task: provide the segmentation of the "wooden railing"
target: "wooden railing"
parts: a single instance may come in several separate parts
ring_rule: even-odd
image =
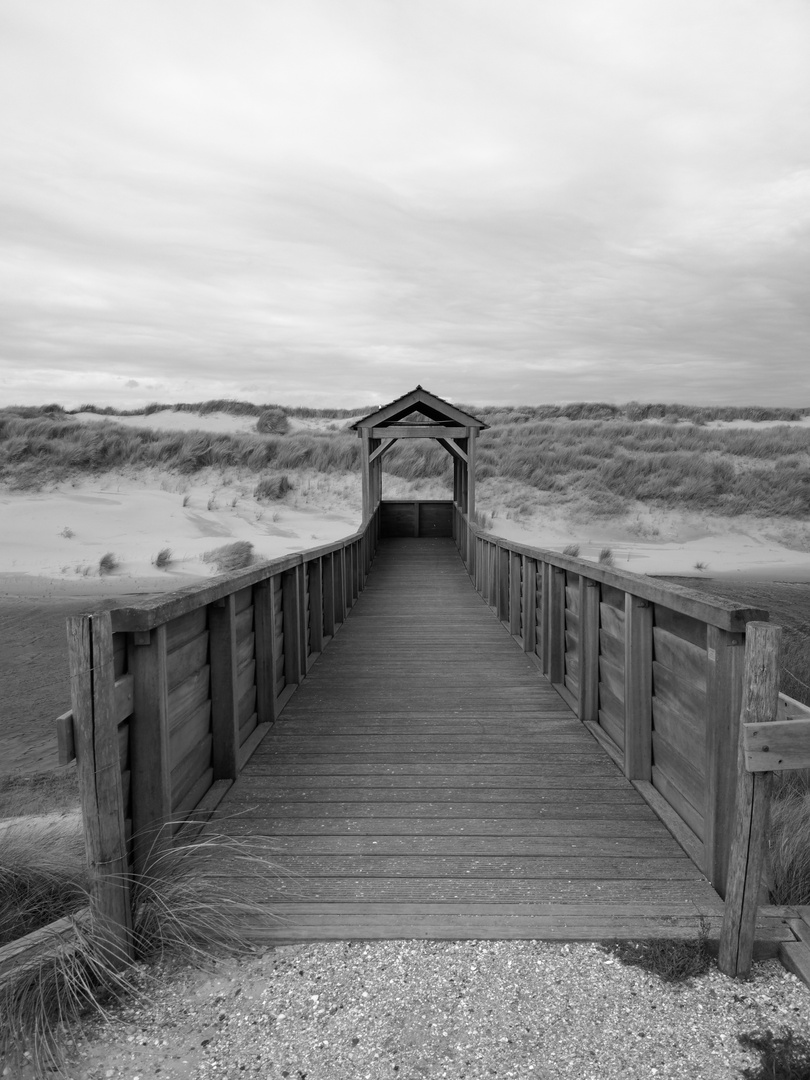
[[[72,709],[57,720],[61,763],[77,759],[91,884],[91,910],[113,952],[124,958],[129,954],[130,878],[142,872],[156,845],[171,843],[171,832],[214,810],[262,738],[347,615],[363,587],[378,540],[380,515],[376,511],[360,531],[336,543],[259,565],[140,604],[68,620]]]
[[[457,510],[454,534],[461,553],[473,551],[468,569],[476,588],[586,726],[661,817],[720,893],[725,894],[734,807],[738,726],[742,695],[745,635],[748,621],[767,619],[767,611],[742,607],[683,588],[586,560],[493,537],[471,523]]]
[[[719,965],[725,973],[746,977],[751,967],[757,909],[762,891],[771,774],[775,771],[810,768],[810,708],[778,692],[778,627],[768,626],[765,610],[743,607],[655,579],[487,535],[455,507],[453,536],[478,592],[664,822],[726,901]],[[798,941],[782,945],[782,960],[810,985],[810,925],[794,926]]]

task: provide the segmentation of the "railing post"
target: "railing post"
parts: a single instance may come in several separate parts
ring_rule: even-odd
[[[580,575],[579,584],[579,684],[578,714],[581,721],[598,721],[599,651],[600,583]]]
[[[332,637],[335,632],[335,582],[334,578],[335,554],[332,552],[323,557],[322,576],[323,614],[323,632],[326,637]]]
[[[157,849],[170,846],[171,835],[167,827],[172,815],[168,704],[167,641],[166,623],[150,630],[128,634],[128,667],[133,675],[133,712],[130,719],[130,780],[133,851],[132,856],[135,875],[142,873],[150,857],[157,854]]]
[[[108,611],[97,615],[68,617],[67,627],[74,737],[82,804],[84,833],[90,882],[90,907],[94,932],[110,964],[120,969],[132,958],[132,922],[122,785],[115,706],[115,683],[111,619]]]
[[[302,661],[301,654],[299,594],[297,568],[293,567],[282,574],[282,600],[285,672],[285,681],[289,684],[300,685],[302,678]]]
[[[525,652],[534,653],[536,645],[536,565],[535,560],[523,555],[522,579],[523,595],[522,600],[523,622],[523,629],[522,644]]]
[[[772,772],[747,772],[742,739],[743,723],[766,723],[777,719],[781,628],[751,621],[746,627],[745,668],[741,713],[738,732],[736,812],[730,858],[719,954],[719,968],[724,974],[744,978],[750,974],[754,944],[758,901],[769,821]]]
[[[522,590],[521,573],[522,563],[521,556],[514,552],[510,551],[509,556],[510,561],[509,574],[510,595],[509,600],[509,624],[510,634],[516,637],[521,634],[521,604]]]
[[[278,677],[276,666],[276,648],[275,615],[273,608],[273,577],[258,582],[254,590],[254,617],[257,700],[256,698],[257,720],[259,724],[275,722],[277,715],[275,689]]]
[[[336,625],[341,624],[345,620],[346,614],[345,587],[344,583],[345,571],[345,549],[342,547],[333,553],[334,587],[334,616]]]
[[[548,677],[552,684],[563,684],[565,673],[565,598],[566,574],[564,569],[555,566],[551,568],[549,608]]]
[[[509,612],[509,553],[508,549],[498,546],[497,551],[497,613],[499,621],[507,621]]]
[[[309,580],[310,628],[311,648],[313,653],[319,653],[323,651],[323,599],[322,576],[322,561],[320,556],[306,564]]]
[[[707,717],[706,740],[706,797],[704,815],[704,872],[721,897],[725,897],[728,859],[731,842],[736,782],[737,731],[741,707],[744,664],[744,634],[729,632],[708,624],[707,629]]]
[[[239,772],[238,757],[239,749],[237,667],[235,615],[235,593],[231,594],[209,605],[209,649],[210,661],[213,780],[237,778]]]
[[[542,590],[541,599],[541,616],[540,620],[541,632],[541,657],[543,673],[548,676],[551,668],[551,611],[552,607],[551,600],[553,569],[550,563],[544,562],[541,565]]]
[[[628,780],[651,781],[652,711],[653,615],[653,606],[648,602],[625,592],[625,661],[624,684],[625,722],[624,770]]]

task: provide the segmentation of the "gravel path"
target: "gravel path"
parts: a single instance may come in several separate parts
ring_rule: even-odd
[[[810,993],[775,961],[759,964],[747,984],[727,979],[714,970],[684,985],[670,985],[638,967],[625,966],[597,945],[532,942],[399,942],[331,943],[279,947],[248,959],[223,961],[209,972],[179,970],[165,976],[148,1009],[126,1007],[76,1045],[67,1074],[73,1080],[202,1080],[256,1076],[273,1080],[412,1080],[575,1077],[579,1080],[670,1078],[704,1080],[738,1077],[760,1059],[739,1045],[740,1033],[790,1030],[810,1040]]]

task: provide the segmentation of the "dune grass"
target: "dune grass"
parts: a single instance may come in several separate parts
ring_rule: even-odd
[[[752,514],[764,517],[806,517],[810,511],[810,429],[782,426],[749,429],[716,429],[699,425],[716,418],[798,419],[810,410],[704,409],[674,406],[609,406],[597,402],[578,405],[477,411],[491,426],[479,438],[477,477],[511,479],[560,502],[581,501],[601,516],[624,513],[633,502],[691,511],[709,511],[724,515]],[[225,435],[202,432],[163,432],[103,423],[84,424],[62,411],[17,408],[0,412],[0,480],[19,490],[35,488],[79,474],[125,467],[157,467],[186,475],[211,467],[237,467],[257,474],[307,468],[323,472],[356,471],[359,466],[359,442],[354,432]],[[451,457],[433,441],[401,440],[386,454],[386,471],[400,479],[453,481]],[[262,416],[262,408],[241,403],[208,402],[197,406],[176,406],[176,411],[204,413],[216,409]],[[684,423],[647,422],[668,416]],[[283,409],[285,416],[308,411]]]
[[[247,924],[263,925],[276,920],[272,912],[249,899],[253,882],[277,873],[266,839],[238,839],[206,829],[167,847],[156,843],[142,875],[132,882],[133,939],[134,961],[113,956],[94,936],[91,925],[83,914],[90,900],[84,888],[76,889],[71,928],[59,945],[0,985],[0,1059],[17,1066],[27,1059],[41,1075],[50,1075],[62,1065],[64,1040],[80,1033],[87,1019],[106,1016],[111,1003],[130,996],[148,996],[150,975],[143,966],[169,960],[201,966],[218,956],[250,953],[253,948]],[[234,877],[221,872],[235,860],[240,872]],[[32,848],[28,857],[33,863],[36,853]]]
[[[204,553],[202,558],[205,562],[214,564],[217,574],[228,573],[245,568],[251,565],[253,561],[253,544],[248,541],[236,541]]]

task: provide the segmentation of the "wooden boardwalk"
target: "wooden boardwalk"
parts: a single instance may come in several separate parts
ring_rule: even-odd
[[[271,837],[281,875],[259,883],[255,897],[283,916],[277,929],[263,937],[281,941],[362,938],[511,938],[576,939],[694,935],[704,914],[716,932],[723,902],[667,830],[474,591],[451,540],[383,540],[365,589],[342,628],[314,666],[221,804],[216,828],[236,834]]]

